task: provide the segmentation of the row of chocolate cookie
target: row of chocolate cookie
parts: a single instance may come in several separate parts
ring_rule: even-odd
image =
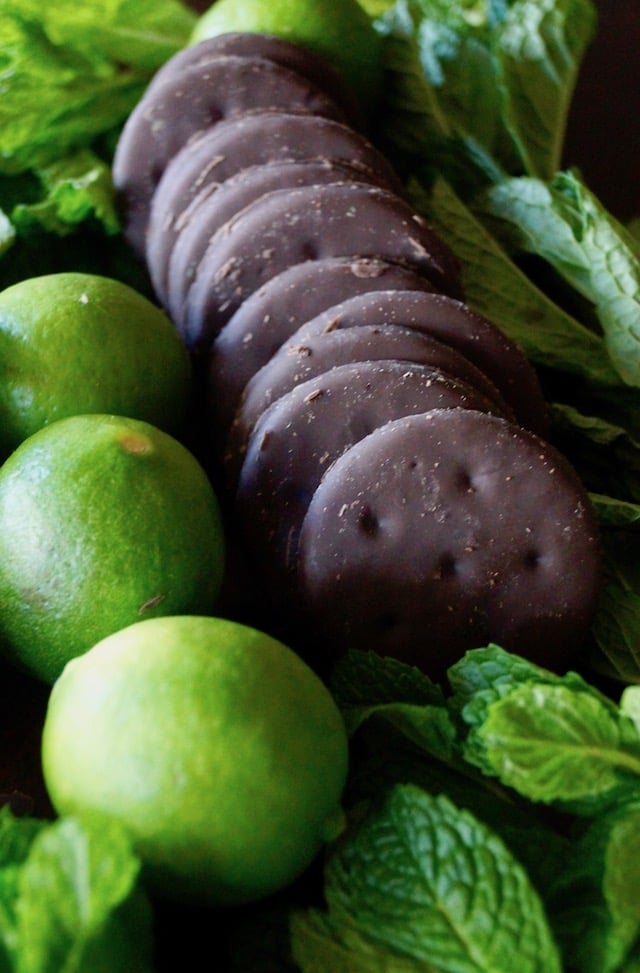
[[[535,373],[517,346],[462,302],[458,261],[406,201],[394,171],[359,130],[357,108],[331,67],[291,44],[261,35],[233,34],[186,49],[159,72],[125,128],[115,157],[114,178],[123,200],[127,237],[147,263],[156,292],[194,356],[206,363],[211,416],[242,531],[277,604],[328,635],[335,651],[352,644],[405,658],[435,674],[467,648],[493,640],[543,661],[561,663],[584,636],[596,596],[599,558],[595,525],[584,489],[564,459],[544,440],[548,415]]]

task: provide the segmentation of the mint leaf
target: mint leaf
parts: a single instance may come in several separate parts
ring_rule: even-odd
[[[338,704],[342,709],[391,702],[400,702],[420,704],[444,704],[443,690],[417,668],[390,657],[383,657],[373,652],[350,650],[345,653],[335,665],[331,677],[331,689]]]
[[[387,48],[389,52],[400,37],[412,41],[427,85],[418,83],[414,70],[407,71],[406,65],[416,63],[398,48],[387,62],[391,84],[385,104],[385,130],[392,146],[406,152],[412,126],[438,159],[436,167],[461,192],[479,183],[481,176],[492,181],[502,173],[550,176],[557,170],[562,151],[567,115],[582,57],[595,28],[595,7],[590,0],[523,0],[476,2],[457,0],[401,0],[380,19],[380,29],[393,39]]]
[[[624,382],[635,387],[640,386],[640,262],[636,243],[622,226],[615,221],[581,182],[575,173],[559,173],[548,183],[528,178],[505,180],[487,190],[486,199],[489,212],[494,216],[509,222],[517,231],[526,249],[542,257],[582,294],[593,302],[604,333],[604,341],[611,361]]]
[[[6,0],[0,14],[0,75],[4,92],[0,104],[0,172],[10,174],[43,167],[81,147],[86,147],[98,136],[121,124],[135,105],[154,70],[186,43],[196,16],[173,0],[118,0],[88,0],[80,6],[71,3],[39,4],[32,1]]]
[[[486,773],[494,774],[504,784],[530,800],[569,807],[577,813],[592,814],[624,796],[640,794],[640,735],[632,720],[588,692],[575,692],[569,686],[526,683],[487,706],[483,722],[470,730],[466,752],[468,759],[479,764]]]
[[[516,0],[509,4],[505,21],[500,27],[498,45],[501,72],[500,83],[505,95],[505,123],[518,148],[525,173],[549,179],[558,169],[563,150],[567,116],[584,52],[595,32],[596,10],[591,0]]]
[[[547,903],[562,950],[566,966],[584,973],[613,973],[621,968],[628,957],[640,933],[640,901],[636,893],[640,880],[640,807],[636,804],[625,805],[595,819],[586,831],[570,848],[564,858],[564,869],[559,873],[555,888],[550,891]]]
[[[520,864],[514,859],[499,838],[467,812],[459,810],[444,796],[434,797],[411,785],[397,786],[382,803],[373,807],[337,847],[327,863],[325,890],[331,924],[354,928],[357,933],[393,952],[444,971],[512,973],[514,956],[518,957],[518,973],[555,973],[561,967],[543,907]]]
[[[56,4],[44,5],[35,0],[4,0],[2,10],[32,24],[39,24],[44,34],[54,45],[82,51],[92,58],[104,58],[115,63],[134,65],[144,71],[153,71],[187,42],[196,21],[196,15],[187,5],[175,0],[88,0],[79,6],[71,0],[56,0]]]
[[[598,609],[592,625],[592,633],[599,655],[592,655],[591,662],[596,670],[623,683],[640,683],[640,591],[629,589],[620,585],[611,583],[604,586],[599,599]]]
[[[90,219],[98,221],[107,233],[114,234],[119,228],[119,220],[116,213],[110,167],[88,149],[83,149],[71,156],[55,161],[38,172],[42,188],[42,197],[36,202],[19,204],[12,210],[11,217],[16,230],[22,234],[27,234],[36,227],[63,236],[78,224]]]
[[[132,852],[129,839],[121,827],[108,819],[91,816],[80,819],[63,818],[42,828],[32,841],[27,856],[14,876],[15,903],[1,915],[0,932],[16,973],[85,973],[151,972],[151,917],[149,905],[138,885],[140,862]],[[8,920],[11,916],[14,923],[11,929]]]
[[[384,721],[429,753],[444,760],[453,759],[456,732],[445,706],[442,690],[419,670],[394,659],[381,657],[374,653],[350,651],[338,662],[333,672],[331,685],[334,696],[343,714],[348,733],[352,735],[371,719]]]

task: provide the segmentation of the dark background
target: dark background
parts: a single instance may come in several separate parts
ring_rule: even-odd
[[[567,130],[567,148],[565,164],[579,167],[589,187],[617,217],[625,221],[640,214],[640,0],[596,0],[600,18],[597,36],[586,55],[577,85]]]

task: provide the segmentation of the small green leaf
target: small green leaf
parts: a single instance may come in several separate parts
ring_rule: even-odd
[[[470,814],[457,809],[445,796],[433,797],[411,785],[397,786],[380,805],[375,806],[337,848],[327,864],[325,892],[333,924],[352,924],[362,936],[402,955],[453,973],[512,973],[516,954],[519,973],[553,973],[561,968],[542,905],[522,867],[511,855],[499,838]]]

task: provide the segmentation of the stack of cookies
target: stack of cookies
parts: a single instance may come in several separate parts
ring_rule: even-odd
[[[252,560],[278,611],[296,617],[332,657],[350,646],[410,661],[437,678],[466,650],[492,641],[553,668],[565,668],[585,638],[597,601],[600,573],[599,535],[588,497],[574,470],[548,441],[548,413],[536,374],[519,348],[492,323],[465,305],[458,261],[434,230],[408,203],[395,171],[365,135],[356,100],[330,64],[288,41],[262,34],[238,33],[211,38],[183,50],[159,71],[126,124],[117,148],[113,172],[128,241],[146,265],[159,302],[166,308],[205,380],[208,418],[233,512]]]

